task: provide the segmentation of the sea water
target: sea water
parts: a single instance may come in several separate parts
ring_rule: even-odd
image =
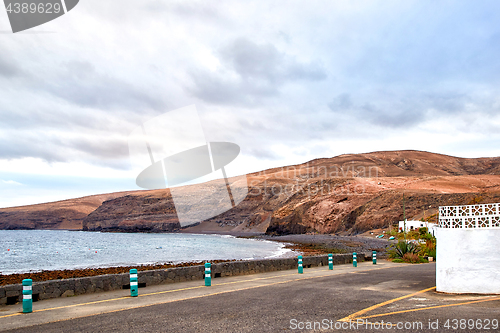
[[[186,234],[168,233],[157,234],[145,233],[110,233],[75,231],[42,230],[0,230],[0,274],[23,273],[32,271],[121,266],[161,263],[176,263],[194,261],[265,258],[281,256],[289,252],[282,243],[260,240],[236,238],[231,236],[219,235]]]

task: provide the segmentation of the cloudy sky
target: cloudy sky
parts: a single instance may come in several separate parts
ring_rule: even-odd
[[[71,12],[51,22],[24,32],[12,35],[6,11],[0,11],[0,207],[29,204],[115,191],[140,189],[134,184],[138,171],[129,161],[128,135],[145,121],[174,110],[195,104],[207,141],[233,141],[242,148],[232,170],[239,174],[347,153],[359,153],[382,150],[417,149],[465,157],[500,156],[500,1],[373,0],[341,1],[169,1],[165,0],[117,1],[82,0]]]

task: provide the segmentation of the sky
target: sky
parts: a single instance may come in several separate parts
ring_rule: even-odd
[[[0,10],[0,207],[18,206],[110,192],[141,189],[134,182],[141,169],[131,162],[128,144],[129,134],[148,120],[188,106],[196,107],[206,141],[232,141],[241,147],[240,155],[234,160],[231,171],[235,175],[342,154],[388,150],[415,149],[463,157],[500,157],[500,2],[496,1],[375,0],[297,1],[190,1],[128,0],[114,1],[82,0],[73,10],[57,19],[24,32],[12,34],[6,11]]]

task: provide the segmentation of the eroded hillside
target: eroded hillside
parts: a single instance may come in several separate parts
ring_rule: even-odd
[[[108,197],[95,206],[87,205],[88,210],[76,209],[73,217],[63,210],[61,203],[46,204],[50,209],[35,214],[53,222],[49,223],[25,222],[18,227],[38,228],[63,226],[60,220],[81,221],[83,230],[163,232],[181,231],[185,232],[260,233],[282,234],[311,232],[328,233],[357,233],[376,228],[385,227],[403,218],[403,193],[405,197],[406,214],[408,218],[427,218],[436,220],[437,206],[467,204],[473,202],[500,202],[500,158],[488,158],[468,159],[418,151],[394,151],[360,154],[352,154],[314,160],[303,164],[271,169],[247,175],[248,194],[242,202],[231,210],[196,225],[181,229],[169,190],[136,191]],[[215,186],[211,182],[183,187],[179,193],[189,201],[191,194]],[[0,214],[0,227],[13,226],[9,216],[9,209],[1,209]],[[213,204],[193,200],[192,206],[199,210],[210,209]],[[38,212],[28,205],[24,212]],[[18,211],[24,213],[21,206]]]

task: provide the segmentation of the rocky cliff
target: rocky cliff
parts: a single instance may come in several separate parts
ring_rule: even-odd
[[[500,202],[500,158],[467,159],[416,151],[395,151],[340,156],[332,158],[314,160],[304,164],[271,169],[247,175],[249,193],[244,201],[231,210],[191,227],[181,229],[176,218],[175,209],[169,191],[150,191],[108,201],[84,219],[84,228],[91,230],[147,230],[151,231],[176,230],[187,232],[218,232],[241,233],[264,232],[272,234],[283,234],[313,232],[326,233],[357,233],[376,228],[385,227],[403,218],[403,196],[404,192],[407,217],[436,219],[437,207],[441,205],[467,204],[473,202]],[[189,196],[190,191],[199,191],[211,183],[186,187],[184,195]],[[203,203],[197,202],[197,209],[203,209]]]
[[[84,216],[78,216],[84,230],[166,232],[176,231],[189,232],[289,234],[310,232],[351,234],[388,226],[403,218],[403,197],[404,193],[407,218],[423,218],[435,220],[438,206],[467,204],[477,202],[500,202],[500,158],[488,158],[468,159],[417,151],[393,151],[343,155],[331,158],[318,159],[303,164],[271,169],[247,175],[248,195],[240,204],[228,211],[194,226],[181,229],[169,190],[138,191],[116,196],[104,201],[93,211]],[[181,194],[189,201],[190,193],[215,185],[211,182],[182,188]],[[204,209],[204,202],[192,202],[196,209]],[[54,210],[54,216],[62,217],[62,213]]]
[[[116,198],[106,201],[97,209],[86,217],[83,221],[83,231],[112,231],[135,232],[170,232],[179,230],[180,226],[169,190],[163,190],[161,191],[145,191]]]
[[[42,204],[5,208],[0,209],[0,229],[5,230],[28,229],[53,229],[76,230],[81,230],[83,219],[89,214],[100,206],[104,201],[123,196],[133,192],[118,192],[114,193],[96,195]]]

